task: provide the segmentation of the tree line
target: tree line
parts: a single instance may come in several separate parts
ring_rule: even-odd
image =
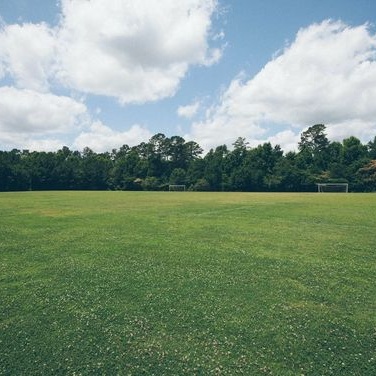
[[[204,156],[201,147],[194,141],[187,142],[180,136],[167,137],[161,133],[156,134],[148,141],[132,147],[125,145],[110,152],[96,153],[88,147],[81,151],[72,151],[67,146],[55,152],[42,152],[23,150],[0,151],[0,191],[41,190],[167,190],[170,184],[185,184],[188,190],[201,191],[316,191],[316,183],[325,182],[348,182],[351,191],[376,191],[376,138],[364,145],[357,137],[349,137],[340,142],[327,140],[324,124],[315,124],[301,134],[298,151],[284,153],[280,146],[267,143],[251,148],[243,137],[239,137],[232,146],[231,150],[224,144],[212,149]]]

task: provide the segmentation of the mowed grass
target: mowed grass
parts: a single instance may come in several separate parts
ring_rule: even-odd
[[[376,375],[376,194],[317,194],[118,192],[24,192],[0,193],[0,374],[9,375],[143,375]]]

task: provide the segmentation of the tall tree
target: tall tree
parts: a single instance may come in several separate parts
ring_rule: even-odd
[[[375,160],[376,158],[376,135],[373,140],[368,143],[367,145],[369,156],[371,159]]]
[[[179,136],[173,136],[169,139],[168,144],[168,155],[171,166],[171,169],[177,168],[181,168],[186,169],[187,167],[187,162],[185,152],[185,139]]]
[[[326,127],[322,124],[315,124],[302,133],[300,141],[298,145],[299,150],[301,154],[305,156],[307,163],[311,162],[312,166],[317,170],[324,169],[327,167],[327,156],[329,141],[326,135],[325,131]]]
[[[160,178],[167,174],[167,159],[168,151],[167,149],[168,141],[165,135],[160,132],[152,137],[149,141],[148,169],[147,175],[150,177],[152,176]]]
[[[225,159],[228,154],[228,150],[226,145],[220,145],[215,150],[211,149],[204,159],[205,161],[205,171],[204,176],[209,185],[211,190],[218,191],[226,189],[226,180],[224,174],[223,168]]]
[[[362,190],[373,192],[375,192],[376,190],[376,160],[371,160],[371,161],[359,169],[356,174],[357,174],[358,181],[361,186]]]

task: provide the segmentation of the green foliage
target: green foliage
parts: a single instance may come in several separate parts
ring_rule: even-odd
[[[264,375],[376,375],[375,340],[376,317],[375,252],[376,200],[373,194],[348,195],[241,193],[96,192],[26,192],[0,193],[0,374],[9,375],[99,374],[162,375]]]
[[[186,172],[184,169],[180,168],[175,168],[172,172],[170,176],[170,181],[169,179],[170,184],[175,184],[182,185],[186,184],[187,177],[186,176]]]
[[[359,180],[364,187],[362,188],[366,191],[376,191],[376,160],[372,160],[367,164],[361,168],[357,171],[357,175],[359,178]]]
[[[367,146],[369,154],[369,157],[372,159],[376,159],[376,135],[373,140],[368,143]]]
[[[299,143],[299,149],[301,153],[305,155],[306,160],[309,164],[311,169],[316,172],[327,168],[328,164],[328,159],[329,151],[328,149],[330,145],[329,141],[326,136],[325,131],[325,125],[321,124],[316,124],[316,125],[309,127],[308,130],[303,132],[301,136],[301,140]]]
[[[146,177],[143,181],[142,179],[141,185],[143,189],[144,190],[148,191],[159,190],[161,185],[159,179],[153,176],[149,177]]]
[[[307,150],[311,153],[313,157],[318,153],[323,151],[329,146],[329,142],[326,136],[325,131],[325,125],[321,124],[317,124],[310,127],[305,131],[301,135],[301,140],[299,143],[299,150]]]
[[[210,191],[210,185],[208,181],[204,178],[200,179],[198,179],[196,183],[192,186],[192,190],[195,191]]]
[[[34,152],[15,150],[8,152],[0,152],[0,191],[35,190],[162,190],[170,184],[184,184],[191,190],[232,191],[316,191],[316,183],[324,181],[349,182],[351,191],[371,191],[376,190],[374,182],[358,171],[365,167],[370,161],[375,159],[375,139],[364,146],[356,137],[350,137],[341,142],[329,142],[326,136],[324,124],[316,124],[302,133],[298,153],[289,152],[285,156],[279,145],[273,145],[266,143],[251,148],[245,138],[239,137],[233,144],[233,149],[229,150],[226,145],[221,145],[210,151],[202,158],[203,149],[194,141],[187,142],[180,136],[167,137],[159,132],[148,141],[132,147],[124,145],[110,153],[96,153],[86,147],[81,153],[64,147],[56,152]]]

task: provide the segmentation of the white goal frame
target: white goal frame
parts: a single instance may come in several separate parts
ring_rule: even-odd
[[[171,184],[173,185],[169,185],[169,191],[186,191],[186,185],[185,185]]]
[[[333,192],[340,193],[348,193],[348,183],[319,183],[317,184],[318,188],[318,192],[321,193]]]

